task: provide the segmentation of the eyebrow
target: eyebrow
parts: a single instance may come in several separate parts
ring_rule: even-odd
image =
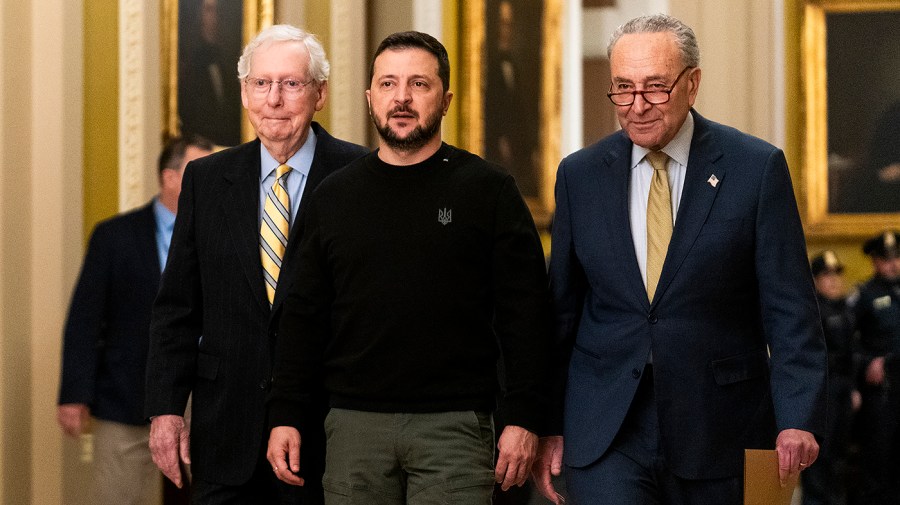
[[[646,82],[653,81],[657,80],[665,82],[669,77],[665,75],[654,74],[646,77],[640,82]],[[615,83],[634,83],[637,81],[630,79],[612,76],[611,80]]]
[[[409,76],[407,80],[419,79],[434,80],[426,74],[414,74]],[[379,80],[387,79],[400,80],[400,77],[394,74],[387,74],[380,76],[375,77]]]

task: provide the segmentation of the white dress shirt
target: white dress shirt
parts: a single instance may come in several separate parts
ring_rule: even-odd
[[[650,186],[654,169],[645,157],[649,150],[633,143],[631,159],[631,172],[629,186],[629,215],[634,247],[642,277],[646,287],[647,237],[647,209]],[[673,225],[675,225],[684,183],[691,142],[694,130],[694,120],[690,112],[674,138],[662,149],[669,157],[667,170],[672,202]]]

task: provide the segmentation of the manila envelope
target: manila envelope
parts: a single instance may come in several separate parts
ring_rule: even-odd
[[[778,458],[775,450],[762,450],[746,449],[745,454],[744,479],[744,505],[790,505],[798,479],[797,475],[789,478],[784,488],[780,485],[778,470]]]

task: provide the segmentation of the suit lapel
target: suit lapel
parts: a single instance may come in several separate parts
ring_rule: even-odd
[[[622,141],[617,148],[609,149],[603,156],[603,161],[609,174],[609,178],[598,178],[601,202],[606,208],[602,212],[614,217],[610,219],[600,219],[596,222],[623,223],[623,226],[614,226],[610,233],[612,244],[596,244],[597,248],[610,246],[614,249],[616,258],[621,258],[627,284],[626,291],[632,295],[634,303],[644,306],[649,304],[646,294],[646,290],[636,255],[630,222],[629,191],[631,172],[631,142],[624,133],[620,133]]]
[[[329,157],[323,153],[330,148],[332,137],[315,123],[313,123],[313,128],[317,137],[316,148],[312,161],[307,181],[301,199],[297,218],[302,212],[303,204],[319,184],[330,172],[325,162]]]
[[[691,249],[708,216],[717,195],[719,186],[726,176],[725,167],[715,164],[723,154],[710,131],[708,122],[698,114],[694,113],[695,127],[679,210],[672,237],[662,271],[654,303],[660,299]],[[714,185],[708,182],[713,174],[719,182]]]
[[[262,269],[259,256],[259,233],[258,226],[259,200],[260,142],[257,140],[240,148],[233,165],[224,170],[223,176],[230,185],[226,192],[222,203],[228,227],[254,298],[268,311],[269,307],[265,292]]]
[[[287,285],[282,283],[280,279],[291,278],[290,270],[294,262],[290,259],[295,256],[295,252],[299,245],[299,229],[304,206],[304,202],[308,201],[309,196],[326,176],[332,171],[326,162],[330,157],[324,153],[331,148],[333,138],[314,121],[312,127],[316,136],[316,148],[296,215],[291,226],[278,286],[276,290],[273,305],[273,313],[276,310],[288,291]]]

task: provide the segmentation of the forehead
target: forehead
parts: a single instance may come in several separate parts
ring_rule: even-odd
[[[250,62],[250,74],[254,76],[284,76],[288,75],[304,77],[308,70],[309,55],[305,44],[297,41],[276,41],[262,44],[254,52]]]
[[[613,78],[640,81],[646,78],[668,76],[672,73],[680,70],[683,65],[681,55],[674,34],[668,32],[625,34],[615,44],[611,53],[610,64]]]
[[[374,63],[374,77],[393,76],[400,77],[412,75],[428,76],[438,78],[438,61],[436,56],[421,48],[399,48],[397,49],[388,49],[379,54]]]

